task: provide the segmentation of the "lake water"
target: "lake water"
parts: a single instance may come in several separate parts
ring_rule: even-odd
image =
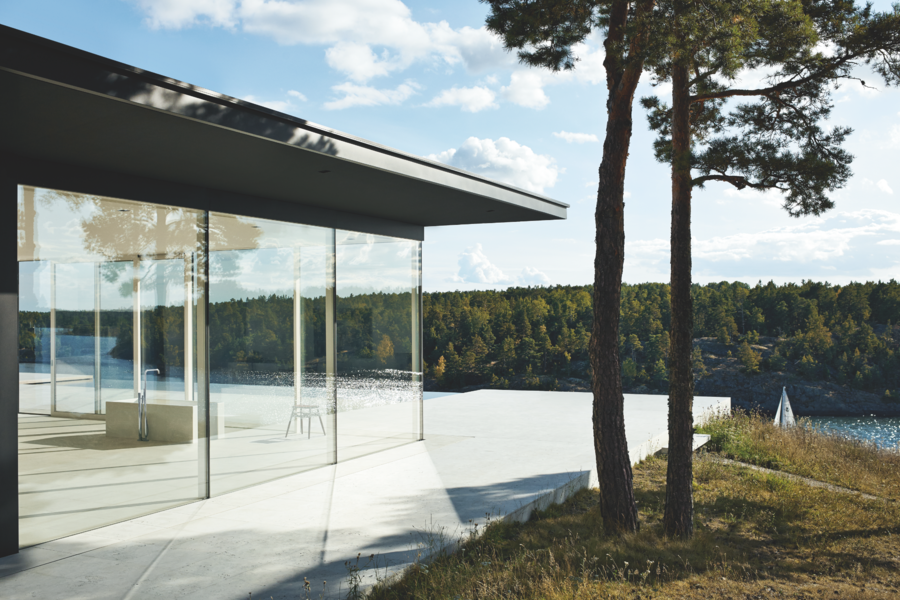
[[[806,417],[812,426],[843,435],[873,442],[882,447],[895,448],[900,448],[900,417],[884,417],[865,416],[861,417]]]

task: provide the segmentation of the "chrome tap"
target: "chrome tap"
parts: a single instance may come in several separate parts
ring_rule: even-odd
[[[149,441],[149,432],[147,420],[147,374],[153,372],[159,375],[159,369],[149,369],[144,372],[144,378],[142,392],[139,392],[138,396],[139,414],[139,420],[138,424],[139,430],[139,441]]]

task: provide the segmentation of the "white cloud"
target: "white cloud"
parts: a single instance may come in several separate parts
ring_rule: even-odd
[[[599,142],[598,138],[595,134],[579,133],[574,133],[563,131],[558,132],[554,132],[553,135],[564,140],[569,143],[578,143],[580,144],[590,142]]]
[[[892,246],[900,246],[900,239],[891,239],[887,240],[882,240],[878,242],[877,241],[877,245]]]
[[[875,182],[867,178],[862,178],[862,186],[865,188],[876,188],[880,191],[887,194],[891,195],[893,194],[893,190],[885,179],[880,179],[879,181]]]
[[[236,11],[238,4],[237,0],[136,0],[137,6],[147,15],[146,19],[149,26],[155,29],[163,28],[176,29],[202,24],[230,28],[235,26],[237,19]]]
[[[561,170],[551,156],[537,154],[530,148],[505,137],[495,140],[470,137],[457,149],[452,149],[427,157],[441,162],[531,191],[541,193],[545,189],[554,185]]]
[[[606,72],[603,63],[605,55],[601,40],[598,34],[592,34],[585,43],[577,44],[573,46],[573,51],[577,59],[577,62],[574,71],[565,72],[564,75],[572,76],[578,81],[583,83],[600,84],[606,80]],[[591,44],[592,43],[596,46],[593,50]]]
[[[348,82],[331,87],[334,91],[342,93],[343,97],[325,103],[324,107],[329,110],[338,110],[356,106],[396,105],[400,104],[416,93],[419,86],[413,82],[407,82],[394,89],[380,89]]]
[[[517,278],[508,278],[499,267],[491,262],[484,252],[482,245],[478,243],[459,254],[458,262],[458,271],[450,280],[459,283],[498,285],[509,285],[516,284],[524,286],[538,286],[550,284],[550,278],[543,272],[533,267],[525,267]]]
[[[480,243],[468,248],[460,254],[458,262],[459,266],[458,274],[454,277],[454,281],[470,283],[504,284],[509,282],[502,270],[491,262],[484,253]]]
[[[304,102],[307,101],[307,97],[305,95],[298,91],[294,90],[289,90],[288,95],[299,100]]]
[[[459,106],[463,111],[470,112],[478,112],[485,109],[494,108],[498,108],[499,105],[495,102],[496,95],[493,91],[485,87],[478,86],[474,87],[455,87],[443,91],[424,106],[436,107],[447,106]]]
[[[375,55],[370,46],[354,42],[340,42],[326,50],[326,61],[329,66],[344,73],[352,80],[364,82],[374,77],[386,75],[392,71],[403,68],[404,64],[395,57],[393,58],[385,51],[381,58]]]
[[[505,100],[527,108],[538,109],[544,108],[550,101],[543,89],[546,74],[528,69],[527,71],[516,71],[511,74],[510,84],[501,88],[501,94]]]
[[[330,45],[326,55],[329,65],[359,82],[397,70],[405,69],[415,61],[436,60],[451,66],[461,64],[472,72],[498,66],[515,64],[515,57],[504,51],[500,39],[483,28],[463,27],[455,30],[447,22],[423,23],[413,19],[410,9],[400,0],[133,0],[145,14],[151,27],[176,29],[201,24],[231,28],[239,27],[247,32],[269,37],[283,45]]]
[[[525,267],[519,277],[519,284],[527,286],[538,286],[550,284],[550,279],[546,274],[533,267]]]

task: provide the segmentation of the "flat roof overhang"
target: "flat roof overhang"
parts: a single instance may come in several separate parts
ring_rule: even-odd
[[[409,224],[418,227],[565,219],[567,204],[416,156],[411,155],[256,105],[142,70],[0,25],[0,152],[41,160],[171,182]]]

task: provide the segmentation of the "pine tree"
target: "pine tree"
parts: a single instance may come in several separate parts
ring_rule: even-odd
[[[435,365],[433,374],[438,383],[442,385],[444,378],[446,370],[446,361],[444,356],[440,356],[436,365]]]
[[[746,374],[755,374],[759,373],[760,355],[752,349],[746,341],[740,345],[738,352],[738,358],[744,366]]]
[[[592,371],[594,445],[601,496],[600,509],[604,523],[610,530],[637,531],[639,524],[633,490],[631,465],[625,435],[624,412],[618,345],[619,316],[624,256],[624,181],[633,125],[632,112],[635,91],[644,68],[644,58],[650,41],[648,24],[654,8],[654,0],[625,1],[571,0],[481,0],[491,6],[486,27],[501,36],[506,50],[516,49],[520,62],[557,71],[575,68],[577,59],[572,48],[598,28],[604,36],[604,65],[607,77],[606,132],[600,166],[595,218],[596,232],[596,251],[593,296],[593,320],[589,354]]]
[[[657,158],[672,165],[671,283],[673,360],[671,366],[668,472],[664,526],[668,534],[689,537],[693,531],[691,479],[693,377],[690,359],[693,324],[691,289],[691,189],[715,180],[728,183],[739,189],[775,189],[785,193],[785,209],[792,215],[818,215],[834,206],[826,194],[848,181],[851,156],[840,147],[851,130],[839,127],[825,132],[820,125],[831,111],[830,93],[835,81],[854,79],[853,68],[863,61],[872,65],[888,84],[900,82],[900,5],[890,14],[874,14],[869,6],[861,9],[848,2],[815,2],[795,0],[712,0],[701,4],[684,0],[663,0],[657,3],[652,64],[656,80],[672,82],[672,108],[653,97],[641,101],[650,111],[650,126],[661,134],[655,144]],[[752,90],[733,88],[733,83],[742,72],[760,68],[775,69],[764,88]],[[725,114],[725,100],[734,97],[756,97],[757,104],[742,104]],[[833,51],[826,55],[816,44],[829,44]],[[702,174],[693,178],[692,169]]]

